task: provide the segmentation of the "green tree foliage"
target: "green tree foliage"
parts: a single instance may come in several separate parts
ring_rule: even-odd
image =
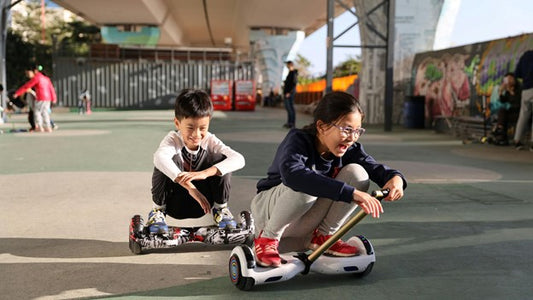
[[[327,76],[325,75],[315,77],[310,73],[309,69],[312,65],[310,61],[302,55],[298,54],[295,62],[295,66],[298,70],[299,76],[298,83],[303,85],[311,83],[325,78]],[[357,74],[360,72],[362,66],[361,65],[360,57],[349,57],[346,61],[342,62],[333,69],[333,76],[334,78],[347,76]]]
[[[361,60],[353,57],[349,57],[346,61],[342,62],[337,66],[334,68],[333,73],[333,77],[342,77],[357,74],[360,72],[361,68]]]
[[[70,22],[65,22],[57,10],[46,8],[46,15],[45,39],[42,40],[41,8],[39,0],[29,0],[16,5],[25,5],[24,9],[19,11],[12,10],[12,25],[8,32],[6,48],[7,89],[14,89],[26,80],[24,70],[28,64],[33,64],[37,63],[43,66],[45,73],[53,76],[53,55],[78,57],[89,55],[90,44],[100,42],[100,29],[82,20],[74,20]]]
[[[89,53],[91,44],[101,42],[100,28],[83,21],[76,20],[65,24],[60,33],[60,37],[58,47],[59,54],[63,56],[87,56]]]
[[[309,69],[312,65],[310,61],[306,58],[303,56],[297,53],[297,57],[295,61],[295,67],[298,71],[298,84],[304,85],[315,81],[319,79],[313,77],[309,70]]]
[[[8,30],[6,48],[6,75],[7,89],[10,90],[16,88],[28,80],[25,75],[25,70],[27,66],[37,63],[42,64],[45,70],[51,70],[52,62],[49,47],[39,44],[34,44],[25,40],[21,35],[10,30]]]
[[[38,0],[28,0],[17,4],[21,8],[17,10],[12,10],[12,23],[11,30],[16,34],[20,35],[24,41],[35,45],[40,44],[48,46],[52,46],[54,41],[54,37],[60,36],[66,27],[62,17],[55,11],[50,9],[46,9],[45,14],[44,40],[43,37],[43,26],[41,18],[41,2]]]

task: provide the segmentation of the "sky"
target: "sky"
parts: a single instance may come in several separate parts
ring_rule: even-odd
[[[447,46],[445,42],[439,47],[448,48],[513,36],[525,33],[533,33],[533,18],[530,14],[533,10],[533,1],[529,0],[460,0],[459,6],[453,27],[449,36]],[[304,39],[297,53],[308,59],[312,65],[309,72],[314,75],[321,75],[325,73],[326,63],[326,25]],[[333,61],[334,66],[346,60],[350,57],[355,57],[361,54],[360,48],[334,48]],[[358,20],[351,13],[346,12],[335,19],[334,28],[334,37]],[[360,45],[359,28],[356,26],[335,41],[335,45]],[[448,1],[458,1],[456,0],[444,0]]]

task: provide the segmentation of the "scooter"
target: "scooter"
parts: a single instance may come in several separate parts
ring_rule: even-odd
[[[359,250],[359,255],[350,257],[342,257],[322,256],[322,254],[367,215],[363,210],[359,210],[352,218],[347,221],[344,225],[323,244],[318,248],[308,254],[304,252],[296,253],[281,254],[282,262],[281,266],[276,268],[267,268],[257,265],[252,248],[247,245],[241,245],[237,246],[232,250],[229,262],[229,272],[231,283],[241,290],[247,291],[252,289],[254,285],[260,285],[286,281],[294,277],[300,273],[304,275],[308,274],[310,271],[323,274],[341,274],[352,273],[360,277],[364,277],[371,272],[376,259],[372,244],[363,236],[355,236],[346,241],[351,245],[356,246]],[[373,191],[371,195],[380,201],[388,195],[389,189]]]
[[[172,248],[188,243],[202,243],[210,245],[239,244],[245,244],[252,245],[254,233],[254,225],[252,216],[247,210],[240,213],[241,222],[234,228],[220,228],[215,225],[195,227],[184,227],[168,226],[168,233],[160,234],[153,234],[145,224],[143,218],[139,215],[134,215],[131,219],[129,229],[129,247],[131,252],[135,254],[140,254],[149,250],[155,249]]]

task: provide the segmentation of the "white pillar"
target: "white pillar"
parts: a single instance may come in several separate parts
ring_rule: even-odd
[[[252,44],[253,50],[255,56],[256,66],[262,78],[261,88],[264,96],[269,94],[271,90],[276,91],[281,95],[281,84],[284,73],[284,62],[289,59],[294,60],[299,46],[304,38],[304,33],[300,31],[289,31],[284,35],[276,35],[268,34],[264,31],[260,30],[252,30],[250,33],[250,40]]]
[[[7,107],[7,97],[6,74],[6,49],[7,29],[7,25],[9,16],[11,1],[9,0],[0,0],[0,6],[1,10],[0,15],[0,83],[4,90],[0,94],[1,101],[0,124],[4,123],[6,120],[6,115],[5,110]]]
[[[405,96],[403,85],[407,84],[410,80],[412,63],[415,53],[432,50],[437,26],[444,0],[426,1],[396,0],[395,11],[394,63],[393,67],[394,95],[393,124],[398,120],[401,113]],[[386,53],[384,48],[362,48],[362,68],[360,74],[360,100],[367,117],[366,122],[373,124],[379,124],[384,122],[384,97],[385,81]],[[372,10],[382,2],[382,0],[353,0],[359,22],[359,27],[361,39],[361,45],[365,46],[372,45],[384,45],[385,41],[366,25],[370,24],[380,35],[386,36],[387,28],[387,4],[383,5],[368,16],[368,12]]]

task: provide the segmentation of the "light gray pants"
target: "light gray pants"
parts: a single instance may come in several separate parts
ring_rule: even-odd
[[[527,89],[522,91],[521,98],[521,105],[518,119],[515,130],[514,141],[519,142],[526,129],[527,123],[532,116],[533,108],[533,88],[531,89]],[[531,129],[533,129],[533,117],[531,123]],[[531,142],[533,142],[533,133],[531,136]]]
[[[50,116],[50,108],[51,102],[49,101],[41,101],[37,100],[39,101],[35,101],[34,115],[34,119],[37,127],[39,127],[41,130],[46,129],[51,129]]]
[[[259,193],[253,199],[251,205],[251,211],[254,218],[256,235],[259,236],[277,239],[288,237],[300,239],[302,243],[308,242],[315,228],[322,234],[334,234],[353,212],[357,206],[354,202],[350,203],[323,198],[318,198],[301,192],[297,192],[282,184],[281,184]],[[348,164],[341,169],[336,179],[345,182],[361,191],[367,191],[370,184],[368,173],[360,165],[354,164]]]

